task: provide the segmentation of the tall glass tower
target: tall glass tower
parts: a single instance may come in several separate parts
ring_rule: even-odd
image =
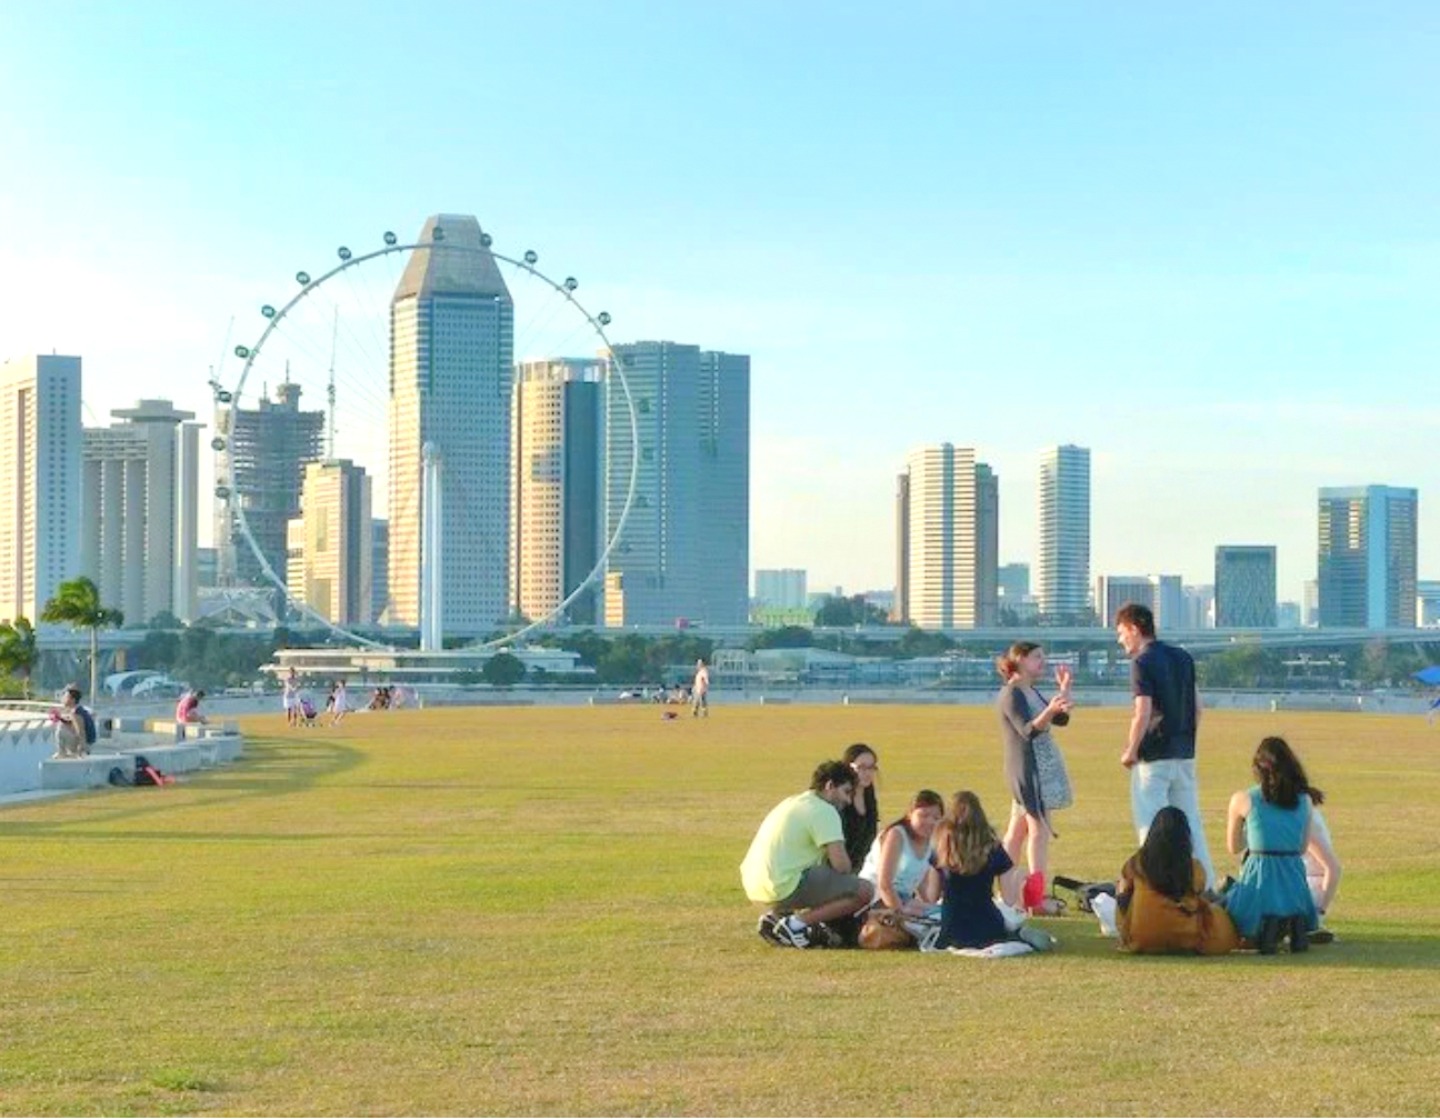
[[[1416,610],[1418,490],[1374,485],[1361,487],[1319,489],[1318,546],[1319,622],[1320,626],[1378,628],[1414,627]]]
[[[426,246],[413,251],[392,299],[390,318],[389,451],[389,621],[397,625],[417,625],[420,620],[421,550],[421,448],[433,442],[440,456],[442,527],[441,555],[442,633],[471,636],[487,632],[507,615],[511,396],[512,392],[514,309],[509,290],[473,216],[438,215],[428,218],[418,240]]]
[[[1037,569],[1038,609],[1050,619],[1076,621],[1087,612],[1090,580],[1090,450],[1072,445],[1062,445],[1044,451],[1041,459],[1039,497],[1040,543]]]

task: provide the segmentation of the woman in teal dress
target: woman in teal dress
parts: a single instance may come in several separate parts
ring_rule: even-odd
[[[1240,877],[1222,899],[1241,936],[1258,944],[1263,952],[1273,951],[1279,935],[1289,934],[1292,952],[1306,949],[1308,932],[1318,927],[1318,918],[1308,885],[1303,855],[1309,840],[1312,812],[1311,790],[1303,768],[1289,745],[1280,737],[1267,737],[1259,744],[1252,764],[1258,785],[1235,793],[1230,800],[1227,827],[1227,846],[1232,855],[1244,853]]]

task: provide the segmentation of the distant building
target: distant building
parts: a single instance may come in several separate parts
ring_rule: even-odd
[[[1308,580],[1303,583],[1301,608],[1302,614],[1302,627],[1317,627],[1319,623],[1319,587],[1318,580]]]
[[[910,508],[910,476],[908,471],[897,476],[895,505],[896,577],[894,601],[889,620],[896,623],[907,623],[910,618],[909,572],[910,564],[910,537],[909,530]]]
[[[1090,449],[1064,444],[1045,451],[1041,459],[1039,495],[1040,549],[1038,558],[1037,593],[1041,612],[1051,620],[1079,619],[1089,610],[1091,483]]]
[[[286,381],[275,388],[273,400],[262,396],[255,409],[244,409],[238,401],[217,407],[215,421],[218,446],[215,455],[215,481],[229,496],[214,503],[214,537],[217,554],[217,587],[271,586],[253,550],[240,532],[235,509],[243,507],[247,526],[271,570],[278,576],[285,576],[288,521],[299,514],[305,463],[322,458],[325,411],[300,409],[301,385]]]
[[[79,575],[82,465],[81,358],[51,355],[9,360],[0,365],[0,506],[6,513],[0,520],[0,621],[24,616],[37,626],[45,604],[56,592],[61,582]]]
[[[80,572],[95,581],[103,604],[121,609],[129,625],[143,625],[164,611],[187,623],[197,617],[198,424],[188,423],[196,414],[175,409],[170,400],[144,399],[133,408],[113,410],[111,415],[122,421],[107,428],[83,430],[83,458]]]
[[[374,622],[388,624],[389,589],[388,584],[389,562],[389,522],[385,519],[372,519],[371,533],[372,541],[371,585],[372,589],[371,617]]]
[[[976,462],[974,450],[945,443],[916,449],[908,458],[909,517],[907,527],[909,564],[906,582],[909,601],[908,621],[921,628],[940,629],[992,627],[998,620],[998,483],[989,465]]]
[[[444,214],[428,218],[392,297],[389,414],[389,622],[409,626],[420,622],[422,491],[422,453],[432,443],[440,457],[441,554],[439,572],[442,609],[441,634],[478,635],[489,631],[509,614],[510,443],[514,318],[512,297],[475,216]]]
[[[217,549],[212,546],[199,546],[196,551],[196,577],[197,585],[201,590],[216,587],[217,559]]]
[[[1393,628],[1413,626],[1416,596],[1418,493],[1415,489],[1374,485],[1365,487],[1320,489],[1318,546],[1319,622],[1322,627]]]
[[[1007,605],[1030,596],[1030,565],[1021,561],[999,565],[997,581],[999,598]]]
[[[1187,585],[1182,588],[1184,619],[1183,629],[1196,630],[1214,627],[1214,610],[1215,598],[1213,585]]]
[[[374,556],[371,481],[365,470],[346,458],[307,463],[302,500],[302,515],[290,522],[288,531],[289,553],[287,581],[292,596],[324,619],[337,626],[362,626],[371,623],[373,603],[372,566]]]
[[[601,359],[558,358],[518,363],[512,408],[511,561],[511,600],[515,611],[533,621],[550,615],[592,572],[603,544],[600,533],[600,389],[605,365]],[[591,588],[578,596],[566,613],[573,623],[594,624],[596,594]]]
[[[755,574],[755,605],[762,609],[785,610],[804,610],[807,606],[807,572],[803,569],[756,569]]]
[[[1277,626],[1283,629],[1297,629],[1301,627],[1302,612],[1300,603],[1293,601],[1283,601],[1278,604],[1277,611]]]
[[[1102,624],[1108,626],[1113,625],[1115,616],[1119,609],[1127,603],[1134,603],[1146,606],[1152,611],[1158,629],[1181,629],[1186,627],[1187,615],[1181,577],[1177,575],[1144,575],[1140,576],[1098,576],[1095,581],[1094,598],[1095,610]]]
[[[614,346],[614,361],[621,363],[637,413],[634,432],[618,372],[607,371],[603,392],[603,491],[605,539],[615,534],[630,485],[634,435],[639,439],[634,503],[624,529],[609,556],[604,584],[603,617],[606,626],[668,625],[684,619],[719,625],[744,625],[749,615],[749,358],[666,341],[646,341]]]
[[[1440,581],[1419,580],[1417,584],[1416,626],[1426,628],[1440,627]]]
[[[1273,546],[1247,545],[1222,545],[1215,548],[1215,624],[1217,628],[1274,628],[1277,624],[1277,549]]]

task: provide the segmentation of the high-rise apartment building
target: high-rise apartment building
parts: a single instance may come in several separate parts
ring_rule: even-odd
[[[634,431],[618,374],[610,369],[603,384],[603,461],[604,540],[614,536],[631,482],[632,451],[639,449],[634,502],[625,527],[608,559],[602,613],[607,627],[668,624],[684,619],[739,626],[748,619],[749,409],[749,358],[666,341],[645,341],[614,347],[614,361],[622,363],[636,410]]]
[[[1277,626],[1277,549],[1273,546],[1220,545],[1215,549],[1215,624],[1217,628],[1271,628]]]
[[[322,457],[325,411],[300,409],[301,385],[287,381],[276,386],[272,400],[262,395],[255,409],[243,408],[239,401],[216,409],[217,448],[215,462],[216,485],[228,491],[228,499],[216,501],[214,508],[218,587],[267,586],[271,583],[237,525],[236,508],[243,508],[248,529],[275,575],[284,577],[286,569],[288,522],[299,514],[305,465]]]
[[[1041,613],[1053,621],[1072,621],[1087,616],[1090,575],[1090,538],[1091,474],[1089,449],[1071,445],[1062,445],[1044,451],[1041,458],[1039,494],[1040,545],[1037,568],[1037,595]]]
[[[1319,489],[1318,561],[1319,623],[1322,627],[1398,628],[1414,626],[1417,573],[1418,492],[1414,489],[1376,485],[1361,487]]]
[[[942,629],[989,627],[996,624],[998,612],[998,483],[989,465],[976,462],[974,450],[946,443],[914,450],[907,459],[909,516],[906,532],[909,561],[907,577],[909,622],[921,628]]]
[[[51,355],[10,360],[0,365],[0,619],[11,620],[23,616],[38,625],[40,613],[61,582],[79,575],[82,453],[81,396],[81,358]]]
[[[1440,627],[1440,581],[1430,580],[1418,580],[1416,586],[1416,626],[1427,628]]]
[[[909,585],[910,545],[909,527],[910,507],[910,476],[908,471],[897,476],[895,508],[896,582],[890,621],[897,623],[908,623],[910,618]]]
[[[107,428],[84,430],[80,541],[80,571],[96,583],[103,604],[121,609],[127,621],[140,626],[164,611],[186,622],[197,617],[198,424],[191,423],[195,413],[176,409],[170,400],[142,399],[132,408],[111,411],[120,422]]]
[[[392,299],[390,316],[389,479],[389,564],[390,622],[417,626],[421,599],[422,451],[430,443],[439,455],[441,526],[439,574],[442,605],[442,634],[486,633],[509,613],[510,448],[514,315],[510,292],[474,216],[439,215],[428,218],[418,240],[426,246],[413,251]]]
[[[325,620],[339,626],[363,626],[373,621],[373,532],[371,480],[365,470],[347,459],[316,461],[306,465],[302,497],[302,514],[290,521],[287,583],[293,597]]]
[[[371,608],[371,619],[378,623],[388,625],[389,590],[388,586],[389,566],[389,520],[376,518],[372,519]]]
[[[757,569],[755,573],[755,598],[757,606],[781,611],[806,609],[807,603],[807,571],[803,569]]]
[[[511,600],[515,610],[531,620],[549,616],[593,570],[602,544],[599,528],[600,489],[600,389],[604,371],[603,359],[561,359],[521,362],[517,368],[512,407]],[[596,594],[592,588],[578,596],[567,612],[571,622],[594,624]]]

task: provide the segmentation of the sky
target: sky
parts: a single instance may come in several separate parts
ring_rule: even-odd
[[[239,374],[226,349],[260,335],[259,305],[289,299],[299,267],[318,273],[340,245],[378,246],[384,229],[413,237],[431,212],[476,213],[499,247],[581,278],[587,306],[613,314],[612,341],[664,338],[752,355],[752,568],[805,567],[812,588],[893,585],[893,483],[910,448],[945,441],[972,448],[1000,474],[1001,561],[1035,559],[1039,453],[1060,442],[1092,448],[1092,574],[1180,573],[1188,583],[1211,583],[1217,543],[1276,544],[1281,599],[1296,599],[1315,568],[1317,487],[1376,483],[1420,488],[1420,578],[1440,578],[1440,408],[1433,377],[1440,344],[1440,6],[1428,3],[1001,4],[645,3],[159,4],[0,5],[0,358],[55,351],[83,356],[87,424],[144,394],[209,415],[209,380]]]

